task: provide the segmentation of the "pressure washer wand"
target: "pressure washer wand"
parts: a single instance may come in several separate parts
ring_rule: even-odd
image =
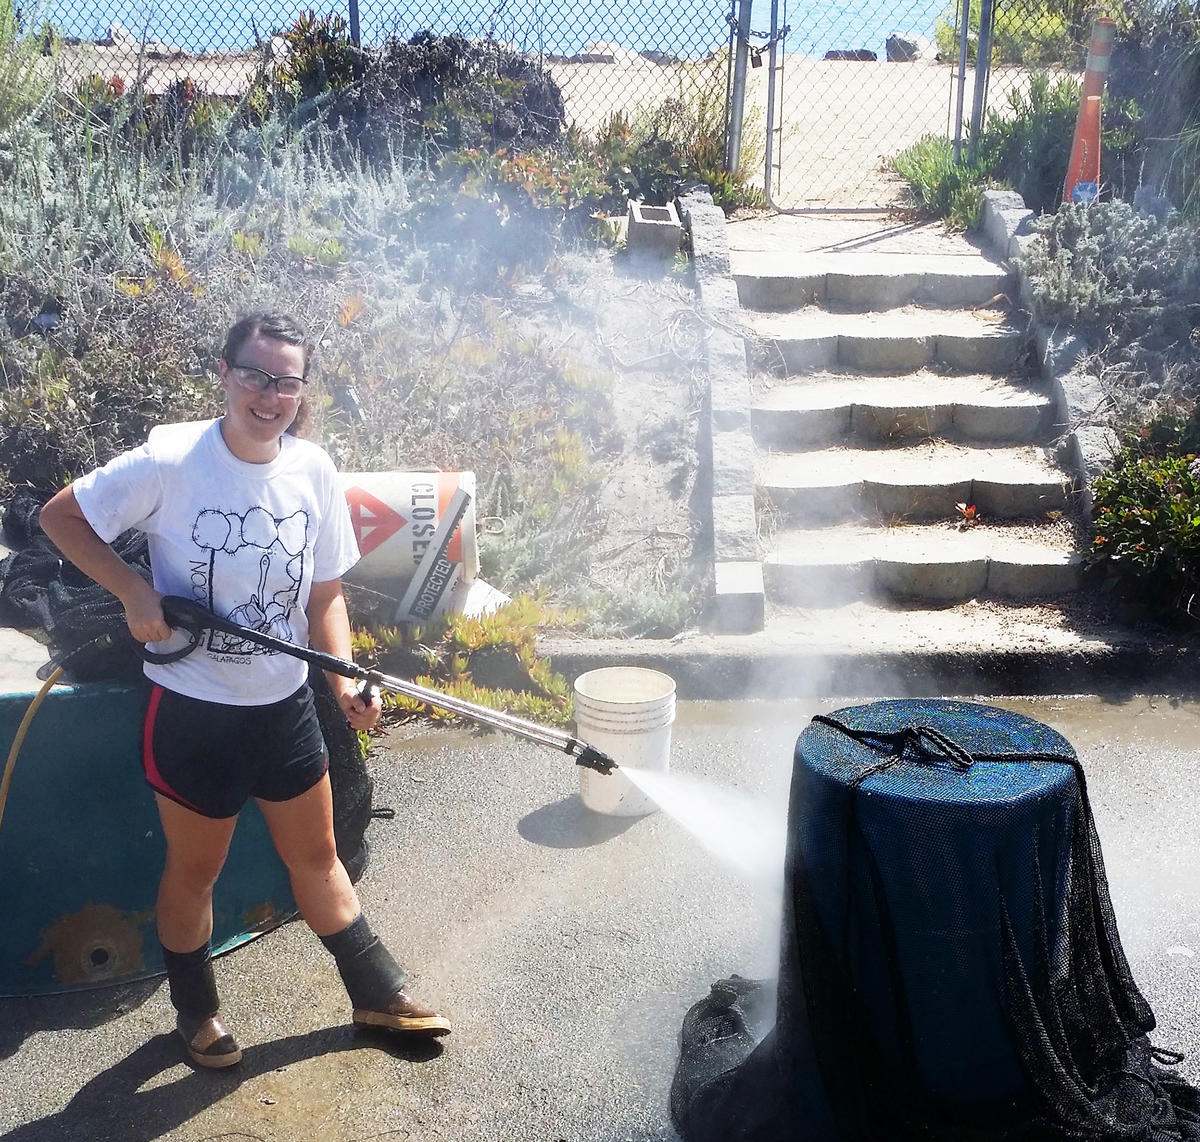
[[[165,596],[162,600],[164,616],[170,625],[188,630],[193,635],[193,648],[198,645],[200,629],[213,629],[302,660],[331,673],[359,680],[365,684],[409,697],[470,719],[478,723],[566,753],[574,758],[576,763],[604,774],[610,774],[617,764],[606,754],[564,732],[425,687],[310,648],[304,647],[217,616],[182,596]]]

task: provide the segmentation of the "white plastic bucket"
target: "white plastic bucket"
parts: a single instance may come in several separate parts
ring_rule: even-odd
[[[610,756],[619,766],[608,776],[587,768],[580,768],[581,798],[586,807],[599,813],[622,816],[637,816],[653,812],[658,806],[621,773],[621,765],[660,771],[668,770],[672,727],[675,714],[675,683],[667,674],[640,667],[608,667],[587,672],[577,678],[574,685],[576,736]]]
[[[415,572],[452,497],[460,487],[472,496],[472,502],[453,536],[446,556],[461,566],[458,581],[470,582],[479,575],[479,559],[474,507],[475,477],[473,471],[424,473],[389,471],[364,473],[341,473],[341,484],[350,508],[352,523],[361,554],[360,562],[346,575],[348,581],[375,588],[399,598]]]

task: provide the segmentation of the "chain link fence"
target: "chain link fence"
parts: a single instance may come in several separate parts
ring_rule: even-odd
[[[1043,72],[1053,78],[1078,74],[1086,55],[1093,11],[1056,0],[1002,0],[991,6],[972,0],[964,38],[961,5],[945,0],[901,0],[893,4],[868,3],[849,9],[827,0],[774,0],[769,27],[761,31],[763,67],[751,70],[746,104],[767,123],[766,187],[771,204],[790,211],[887,208],[903,201],[905,185],[890,168],[889,159],[926,136],[969,138],[971,125],[983,125],[988,109],[1002,115],[1014,113],[1012,103],[1028,96],[1032,76]],[[976,70],[981,20],[987,18],[991,66]]]
[[[741,169],[759,170],[770,204],[782,210],[879,209],[901,202],[905,185],[889,168],[890,158],[927,135],[953,139],[962,125],[983,122],[982,107],[1011,115],[1011,101],[1027,94],[1034,73],[1077,74],[1085,56],[1093,11],[1074,0],[970,0],[966,34],[962,35],[963,0],[759,0],[753,2],[741,143]],[[233,100],[246,92],[264,67],[277,67],[286,57],[285,35],[307,11],[340,18],[367,48],[427,31],[504,43],[540,61],[563,92],[568,122],[595,136],[618,111],[633,120],[673,99],[723,118],[739,0],[417,0],[409,4],[321,9],[282,0],[203,6],[184,0],[52,0],[18,15],[18,23],[32,36],[51,28],[64,44],[59,59],[64,86],[89,81],[159,97],[186,80],[200,93]],[[975,52],[990,37],[991,66],[976,74]],[[979,33],[985,11],[990,36]]]
[[[616,111],[633,118],[671,99],[725,103],[730,35],[729,0],[529,0],[474,3],[469,0],[420,0],[414,3],[329,9],[277,0],[254,3],[190,3],[186,0],[100,4],[92,0],[56,0],[18,18],[26,34],[58,35],[63,44],[60,61],[64,86],[93,78],[126,91],[138,82],[150,97],[162,95],[180,81],[190,81],[197,93],[233,99],[248,90],[262,66],[277,66],[286,55],[285,35],[307,11],[344,20],[344,35],[356,34],[363,47],[378,47],[390,38],[407,40],[419,32],[450,33],[507,44],[541,61],[563,92],[568,120],[593,133]]]

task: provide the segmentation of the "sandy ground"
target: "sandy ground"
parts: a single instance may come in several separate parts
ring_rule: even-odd
[[[780,209],[883,208],[902,202],[904,185],[886,166],[888,159],[927,134],[947,135],[952,131],[958,94],[957,70],[949,65],[926,62],[905,64],[812,60],[788,56],[775,77],[777,111],[767,154],[769,66],[748,70],[741,166],[760,187],[770,162],[769,192],[772,205]],[[564,92],[568,119],[590,134],[600,130],[615,112],[635,119],[672,98],[720,117],[726,92],[727,69],[720,61],[664,65],[640,58],[612,63],[550,63],[550,71]],[[146,92],[159,96],[180,79],[190,78],[203,93],[234,98],[248,87],[262,62],[257,55],[139,55],[127,48],[82,44],[66,56],[66,85],[93,74],[107,81],[116,75],[129,89],[141,71]],[[1010,91],[1024,87],[1029,77],[1022,69],[999,68],[992,71],[989,105],[1002,108]],[[964,117],[969,117],[975,81],[974,69],[967,70],[964,87]]]

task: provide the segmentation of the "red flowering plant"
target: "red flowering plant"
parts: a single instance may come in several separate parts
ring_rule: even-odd
[[[1181,612],[1200,618],[1200,460],[1200,407],[1185,414],[1174,408],[1161,414],[1149,423],[1129,432],[1111,470],[1096,479],[1093,486],[1093,534],[1086,561],[1103,577],[1104,586],[1136,600],[1150,611],[1177,615]]]

